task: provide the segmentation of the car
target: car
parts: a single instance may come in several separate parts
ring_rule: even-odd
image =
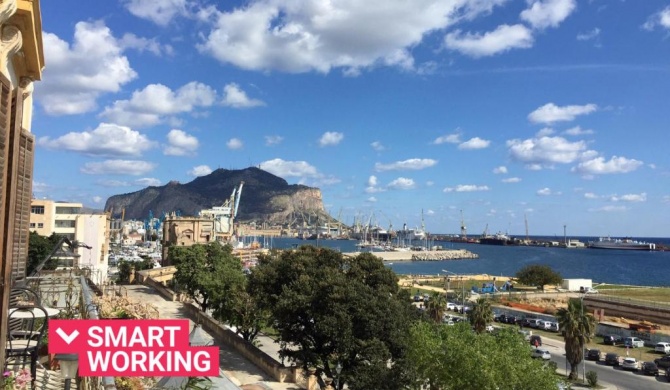
[[[511,324],[515,324],[522,319],[518,318],[520,317],[512,316],[507,316],[506,321],[506,323]]]
[[[542,338],[538,335],[531,335],[529,339],[529,343],[534,346],[537,347],[542,346]]]
[[[607,335],[603,337],[603,343],[607,345],[618,345],[623,344],[624,339],[620,336],[614,335]]]
[[[666,342],[660,342],[655,345],[655,351],[658,352],[663,353],[665,354],[670,353],[670,343]]]
[[[619,366],[620,362],[620,356],[616,353],[607,353],[605,356],[605,364],[607,365],[616,366],[614,367]]]
[[[551,359],[551,355],[549,351],[542,349],[537,348],[539,349],[533,349],[531,353],[531,357],[534,358],[538,358],[544,360],[549,360]]]
[[[550,326],[549,330],[555,332],[559,332],[560,330],[559,324],[556,322],[552,322]]]
[[[506,321],[507,316],[505,314],[501,314],[499,315],[494,317],[494,321],[502,323],[505,323]]]
[[[448,302],[446,306],[446,310],[453,310],[451,311],[455,310],[456,304],[452,302]]]
[[[639,363],[635,358],[627,357],[622,362],[620,366],[624,370],[638,371],[639,369]]]
[[[543,322],[543,320],[537,319],[531,319],[527,322],[529,322],[529,326],[533,328],[539,328],[540,326]]]
[[[589,349],[587,353],[586,359],[589,360],[596,361],[600,361],[601,357],[601,351],[598,349]]]
[[[667,369],[670,368],[670,355],[667,355],[660,358],[654,360],[654,362],[658,367],[663,368],[667,370],[668,371]]]
[[[659,369],[655,363],[653,362],[643,362],[641,367],[641,371],[646,375],[651,375],[658,376],[659,374]]]
[[[589,294],[598,293],[598,290],[595,289],[591,287],[580,287],[580,293]]]
[[[639,338],[635,337],[626,337],[624,340],[624,345],[631,348],[644,347],[644,341]]]
[[[551,330],[551,327],[553,323],[550,321],[542,321],[538,328],[540,329],[547,330]]]

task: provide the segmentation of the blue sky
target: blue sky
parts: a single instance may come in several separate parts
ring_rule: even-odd
[[[348,223],[373,215],[381,226],[420,225],[422,209],[428,232],[459,233],[462,212],[470,235],[500,231],[524,235],[526,217],[530,235],[562,235],[565,224],[569,235],[670,237],[670,160],[667,141],[670,113],[670,1],[569,0],[330,0],[229,2],[177,0],[94,1],[41,2],[46,66],[42,81],[36,83],[33,131],[38,140],[34,180],[34,196],[79,202],[102,209],[107,197],[177,180],[184,183],[217,168],[240,169],[256,165],[289,181],[321,188],[326,209]]]

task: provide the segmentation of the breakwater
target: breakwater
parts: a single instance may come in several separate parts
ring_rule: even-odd
[[[464,249],[458,249],[454,250],[422,251],[395,251],[373,252],[375,256],[379,257],[384,261],[434,261],[451,260],[472,259],[476,259],[479,257],[477,254]],[[345,256],[356,256],[362,252],[351,252],[349,253],[344,253]]]

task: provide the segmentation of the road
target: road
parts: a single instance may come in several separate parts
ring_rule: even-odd
[[[619,390],[634,390],[643,389],[648,390],[663,389],[667,390],[670,389],[670,385],[662,374],[657,377],[641,375],[643,374],[623,370],[606,365],[602,362],[586,361],[586,372],[591,371],[595,371],[598,375],[598,379],[606,382],[614,386]],[[569,365],[566,365],[565,352],[563,346],[557,346],[560,344],[552,340],[549,344],[545,343],[542,347],[550,352],[552,356],[551,360],[557,362],[559,373],[562,370],[569,372]],[[581,364],[579,372],[581,379],[583,376],[583,369]]]

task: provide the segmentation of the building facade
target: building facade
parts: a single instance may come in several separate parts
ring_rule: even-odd
[[[7,313],[9,302],[9,294],[13,285],[25,282],[28,253],[30,202],[32,195],[32,187],[35,138],[31,132],[33,97],[33,83],[41,79],[44,66],[44,58],[40,4],[40,0],[1,0],[0,5],[0,313]],[[7,333],[7,315],[0,315],[0,350],[4,351]],[[4,367],[4,354],[0,354],[0,367]]]
[[[58,202],[44,199],[32,199],[30,217],[30,231],[34,231],[43,236],[49,236],[54,233],[66,237],[70,240],[76,240],[76,220],[80,214],[83,205],[80,203]]]

